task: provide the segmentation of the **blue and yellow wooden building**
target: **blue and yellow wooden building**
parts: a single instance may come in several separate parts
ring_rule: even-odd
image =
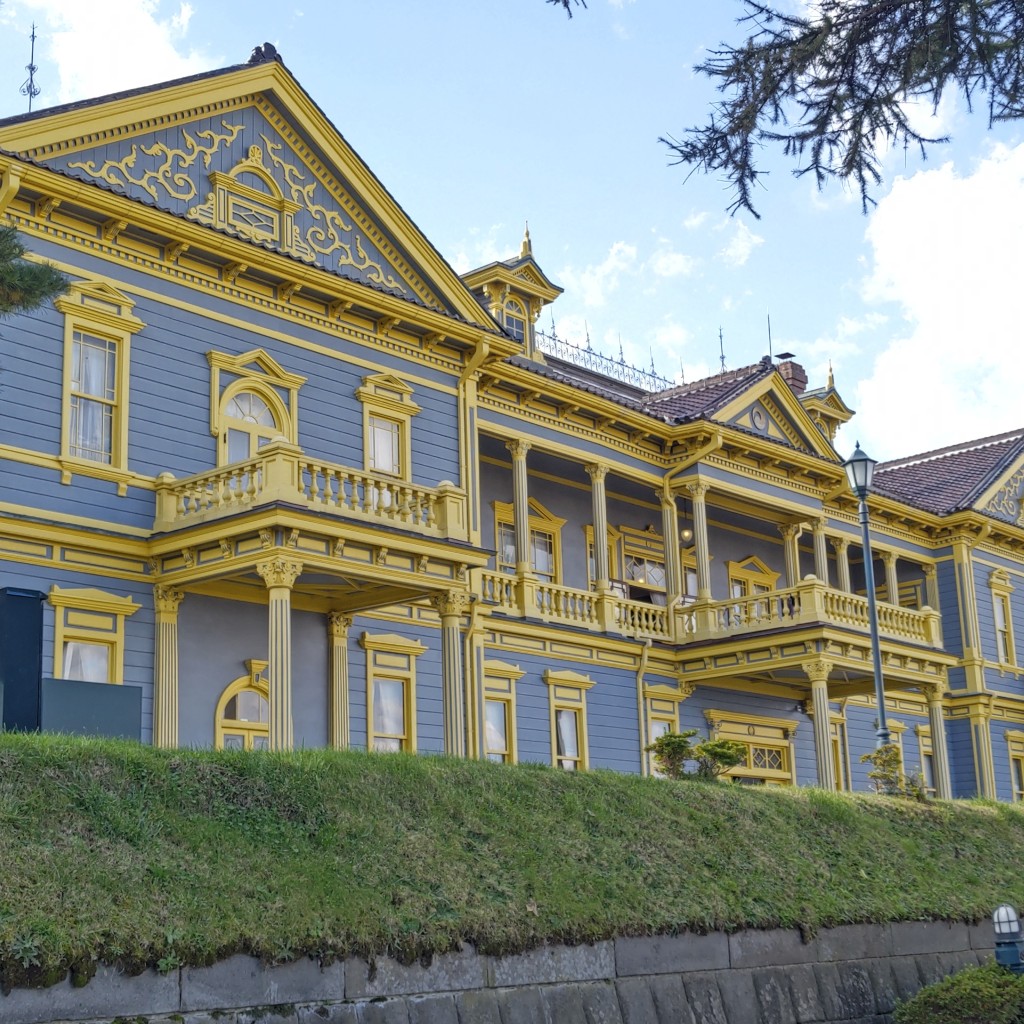
[[[0,121],[0,216],[72,281],[55,305],[0,324],[0,668],[5,726],[124,733],[161,746],[372,748],[649,773],[645,745],[664,731],[692,728],[747,744],[739,781],[866,788],[860,754],[873,748],[876,713],[858,512],[833,438],[852,414],[832,384],[812,389],[797,362],[769,360],[682,386],[621,373],[538,332],[538,315],[561,294],[536,261],[528,235],[518,257],[458,276],[279,60],[258,49],[246,65]],[[1024,430],[880,466],[870,503],[888,719],[908,767],[920,766],[936,795],[1024,799],[1024,685],[1013,634],[1022,626]]]

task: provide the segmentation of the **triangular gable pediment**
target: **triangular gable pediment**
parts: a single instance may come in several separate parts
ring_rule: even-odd
[[[179,217],[204,225],[434,309],[453,313],[473,323],[486,322],[477,300],[282,65],[271,61],[82,105],[0,125],[0,146],[59,172],[130,197]]]
[[[1024,526],[1024,454],[1010,460],[996,478],[979,496],[972,507],[978,511],[986,513],[1009,523]]]
[[[727,425],[740,427],[769,440],[788,444],[801,451],[839,461],[837,453],[789,388],[783,384],[777,374],[772,374],[753,383],[714,414],[713,420]]]

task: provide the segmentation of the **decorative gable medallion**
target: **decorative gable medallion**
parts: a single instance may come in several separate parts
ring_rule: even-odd
[[[1004,520],[1024,527],[1024,495],[1021,490],[1024,486],[1024,466],[1020,466],[1006,481],[984,507],[984,511],[989,512]]]

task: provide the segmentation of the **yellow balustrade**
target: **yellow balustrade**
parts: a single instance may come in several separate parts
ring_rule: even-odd
[[[386,476],[305,457],[297,447],[283,442],[272,442],[251,459],[178,480],[164,473],[157,480],[155,530],[165,531],[225,516],[275,501],[284,501],[317,512],[342,518],[384,523],[431,536],[466,540],[466,501],[464,492],[447,481],[432,489]]]

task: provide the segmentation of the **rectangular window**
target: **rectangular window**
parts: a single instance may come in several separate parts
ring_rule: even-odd
[[[371,414],[369,421],[370,470],[398,476],[402,475],[401,454],[401,427],[399,422]]]
[[[535,575],[548,582],[553,582],[555,578],[555,547],[554,536],[549,532],[531,528],[529,536],[531,568]]]
[[[649,730],[649,743],[653,744],[660,737],[673,731],[674,723],[662,718],[655,718],[650,721]],[[648,754],[649,760],[649,769],[652,776],[659,777],[664,777],[664,773],[659,770],[655,762],[653,752]]]
[[[70,402],[69,453],[73,457],[111,464],[113,455],[113,441],[115,417],[117,413],[117,342],[74,331],[73,335]]]
[[[746,784],[796,784],[793,762],[792,736],[797,724],[788,720],[738,714],[716,710],[707,710],[705,716],[713,739],[726,739],[738,741],[748,747],[744,762],[731,769],[728,774],[733,780]]]
[[[1008,665],[1014,664],[1015,660],[1010,625],[1010,608],[1008,595],[996,592],[993,596],[996,641],[999,663]]]
[[[558,581],[560,573],[560,529],[564,524],[564,520],[554,517],[538,503],[531,499],[529,503],[530,510],[526,557],[529,561],[530,569],[541,581],[553,583]],[[496,567],[499,572],[514,574],[516,570],[516,535],[512,504],[494,501],[496,548]]]
[[[487,760],[503,763],[509,761],[509,703],[503,700],[485,699],[485,755]]]
[[[407,749],[406,708],[406,687],[403,679],[374,678],[373,683],[373,732],[372,749],[379,751],[398,751]]]
[[[1024,800],[1024,756],[1016,756],[1011,759],[1013,794],[1013,799],[1018,802]]]
[[[54,654],[53,674],[60,678],[86,682],[123,683],[124,638],[125,620],[140,607],[129,597],[119,597],[93,588],[65,589],[55,586],[50,590],[49,601],[55,610]]]
[[[555,712],[556,736],[556,765],[566,771],[577,771],[582,765],[582,758],[580,740],[580,733],[579,712],[573,709],[559,708]]]
[[[552,765],[570,772],[589,768],[586,716],[586,693],[595,683],[587,676],[576,672],[545,669],[543,678],[549,689],[552,754]]]

